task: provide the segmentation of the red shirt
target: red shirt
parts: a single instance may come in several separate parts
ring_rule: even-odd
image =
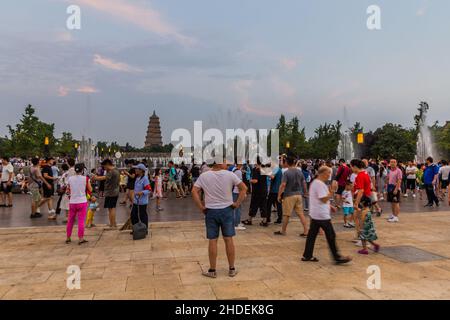
[[[372,192],[371,187],[371,180],[367,172],[365,171],[361,171],[357,176],[355,180],[354,189],[354,193],[355,193],[359,190],[364,190],[364,194],[366,197],[370,197]]]
[[[336,176],[337,177],[338,177],[337,181],[339,186],[345,186],[351,174],[351,170],[346,164],[339,166]]]

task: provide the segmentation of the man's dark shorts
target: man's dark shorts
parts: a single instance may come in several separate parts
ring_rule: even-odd
[[[207,239],[214,240],[219,238],[219,230],[222,230],[222,237],[231,237],[235,236],[234,210],[231,206],[223,209],[207,209],[205,216],[205,222],[207,234]]]
[[[105,209],[111,209],[116,208],[118,200],[118,196],[114,196],[116,197],[105,197],[105,201],[104,206]]]
[[[13,186],[11,182],[8,186],[8,183],[6,182],[2,182],[1,184],[0,191],[3,193],[8,194],[12,192],[12,190]]]
[[[442,180],[441,183],[441,187],[442,189],[446,189],[449,185],[449,180]]]
[[[396,185],[388,185],[387,201],[391,203],[400,203],[401,197],[401,190],[399,189],[396,194],[395,192],[394,194],[395,186]]]
[[[53,184],[52,183],[50,188],[47,188],[44,184],[43,189],[43,198],[47,199],[52,198],[55,193]]]
[[[345,191],[345,186],[338,186],[338,188],[336,192],[337,195],[342,195],[343,191]]]

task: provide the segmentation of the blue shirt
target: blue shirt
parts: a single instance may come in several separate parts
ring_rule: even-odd
[[[274,176],[274,179],[271,180],[270,193],[278,193],[281,184],[282,176],[282,170],[279,168],[277,168],[277,170]]]
[[[426,167],[424,173],[423,178],[424,184],[432,184],[435,176],[439,173],[439,168],[437,165],[433,164],[431,165]]]
[[[142,177],[136,178],[134,190],[135,194],[134,200],[134,204],[141,205],[147,205],[149,200],[149,194],[151,189],[150,187],[150,183],[147,175]],[[138,197],[136,193],[142,192],[144,192],[143,193],[142,197]]]

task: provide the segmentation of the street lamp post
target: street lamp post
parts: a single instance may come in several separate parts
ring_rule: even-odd
[[[49,157],[50,156],[49,143],[49,137],[46,136],[44,140],[44,153],[45,157]]]

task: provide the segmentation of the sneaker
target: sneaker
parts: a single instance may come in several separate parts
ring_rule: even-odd
[[[273,223],[276,224],[282,224],[282,220],[277,220]]]
[[[229,272],[229,277],[235,277],[238,273],[239,272],[235,269],[230,269]]]
[[[416,198],[416,195],[414,194],[411,196],[414,198]]]
[[[217,278],[217,272],[215,271],[206,271],[208,272],[203,272],[202,275],[206,277],[213,278]]]
[[[41,211],[40,208],[37,208],[36,213],[39,213],[40,215]]]
[[[358,254],[364,255],[368,255],[369,254],[368,250],[364,249],[362,249],[358,251]]]
[[[393,216],[393,217],[388,220],[388,222],[394,223],[399,222],[399,221],[398,217]]]
[[[304,208],[304,210],[305,212],[309,212],[309,208]]]
[[[349,227],[351,228],[355,228],[355,224],[352,222],[348,222]]]
[[[390,220],[395,217],[393,214],[390,214],[388,218],[386,219],[389,220]]]
[[[355,242],[355,246],[363,247],[362,246],[362,241],[361,240],[357,240],[359,241]]]
[[[404,197],[407,198],[408,196],[408,194],[404,194]]]
[[[53,215],[57,212],[53,209],[48,211],[50,212],[48,213],[51,215]]]
[[[351,228],[350,224],[348,223],[344,223],[343,227],[346,228]]]
[[[248,229],[243,226],[239,225],[240,226],[235,227],[235,230],[242,231]]]

